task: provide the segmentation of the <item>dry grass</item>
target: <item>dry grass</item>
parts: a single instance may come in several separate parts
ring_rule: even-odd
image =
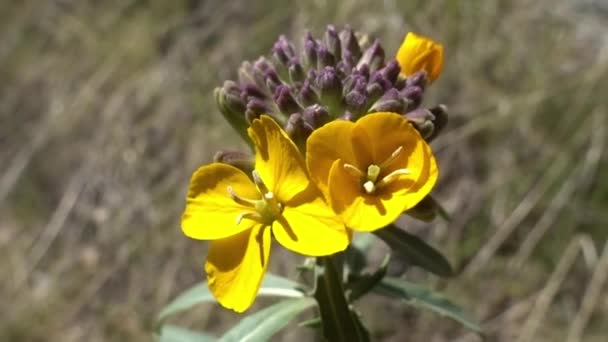
[[[608,12],[601,1],[452,1],[448,0],[367,2],[362,0],[298,2],[286,7],[282,1],[69,1],[40,2],[33,0],[0,4],[0,270],[0,341],[68,341],[149,340],[155,314],[179,291],[201,280],[205,245],[185,239],[178,228],[188,177],[197,166],[209,160],[217,148],[242,146],[215,109],[211,90],[225,79],[234,77],[240,61],[266,53],[280,32],[297,39],[307,27],[318,33],[329,23],[347,24],[380,37],[388,51],[395,51],[406,30],[420,31],[445,43],[447,54],[446,70],[427,95],[426,104],[447,103],[452,117],[446,133],[434,144],[443,174],[436,192],[452,214],[453,222],[409,227],[445,250],[463,275],[439,285],[457,301],[480,317],[491,341],[558,341],[605,341],[606,335],[602,322],[608,318],[607,252],[608,201],[607,110],[605,95],[608,91]],[[448,320],[403,309],[374,297],[360,307],[372,323],[374,334],[383,340],[478,341]],[[218,332],[239,316],[206,307],[182,318],[184,322]],[[292,265],[274,263],[274,270],[293,275]]]

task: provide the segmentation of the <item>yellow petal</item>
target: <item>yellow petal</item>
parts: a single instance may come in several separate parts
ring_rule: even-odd
[[[396,58],[401,68],[401,73],[407,77],[419,71],[426,70],[430,83],[438,78],[442,70],[443,64],[443,46],[440,44],[426,37],[410,32],[406,36],[402,44],[397,53]]]
[[[205,266],[209,289],[221,305],[237,312],[242,312],[251,306],[257,294],[264,275],[267,269],[271,243],[270,229],[257,226],[255,228],[224,239],[211,241],[209,252]]]
[[[439,174],[436,160],[433,155],[431,148],[424,140],[420,139],[412,152],[408,157],[407,166],[411,173],[398,179],[387,187],[386,191],[391,192],[396,199],[404,204],[403,211],[410,209],[417,204],[430,193],[436,183]]]
[[[328,180],[329,172],[333,162],[337,159],[341,159],[348,163],[355,165],[357,163],[351,142],[352,130],[355,125],[352,121],[338,120],[329,123],[314,131],[307,140],[306,161],[311,178],[325,195],[328,191]]]
[[[367,138],[366,144],[372,155],[372,160],[366,164],[373,163],[378,165],[390,157],[393,152],[399,147],[403,148],[400,154],[400,158],[394,162],[395,165],[402,164],[407,161],[408,157],[420,142],[426,144],[416,129],[410,124],[406,118],[399,114],[387,112],[380,112],[367,115],[358,120],[354,132],[355,135],[361,135]],[[394,169],[390,168],[391,172]]]
[[[303,158],[296,146],[290,139],[283,129],[269,116],[263,115],[258,119],[254,120],[248,132],[254,144],[256,151],[256,155],[255,168],[261,177],[266,186],[282,201],[287,201],[300,192],[306,189],[310,183]]]
[[[214,163],[200,167],[192,176],[188,193],[186,207],[182,217],[181,226],[184,234],[191,238],[204,240],[211,239],[218,239],[233,235],[251,227],[255,222],[244,218],[238,226],[236,220],[240,213],[253,211],[251,209],[235,203],[230,197],[227,190],[229,186],[233,188],[234,192],[243,198],[258,199],[260,195],[252,182],[241,170],[229,165],[217,163]]]
[[[312,256],[321,256],[333,254],[344,250],[350,241],[349,236],[342,221],[323,200],[317,189],[310,188],[306,193],[294,198],[286,204],[283,214],[283,219],[275,221],[273,225],[273,234],[279,243],[288,249],[300,254]]]
[[[330,171],[329,182],[330,198],[332,207],[336,213],[340,214],[346,226],[351,229],[358,231],[372,231],[383,227],[393,222],[402,214],[404,206],[400,201],[396,200],[390,192],[384,191],[377,195],[362,194],[360,180],[344,170],[344,164],[341,160],[337,160],[333,164]]]

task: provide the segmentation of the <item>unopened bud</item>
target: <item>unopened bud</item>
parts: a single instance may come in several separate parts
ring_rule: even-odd
[[[432,134],[427,138],[427,141],[430,141],[437,137],[438,135],[443,129],[446,126],[448,121],[447,106],[441,104],[437,106],[430,109],[429,110],[435,117],[433,121],[434,126],[434,130]]]
[[[350,27],[346,27],[345,29],[340,32],[339,36],[342,43],[342,52],[347,51],[353,56],[354,60],[359,60],[362,55],[361,48],[355,35],[353,31]]]
[[[309,137],[313,130],[313,129],[304,119],[300,113],[295,113],[290,115],[285,126],[285,130],[289,136],[296,145],[301,150],[299,151],[304,151],[307,138]]]
[[[408,106],[405,112],[413,110],[419,107],[422,102],[423,96],[423,90],[419,87],[413,86],[411,87],[407,87],[401,91],[402,97],[408,100]]]
[[[390,82],[393,83],[396,81],[398,76],[400,72],[400,68],[398,62],[395,60],[390,60],[385,66],[380,72],[381,72],[382,76]]]
[[[375,40],[373,44],[364,52],[361,58],[358,63],[358,67],[366,63],[369,67],[369,71],[373,72],[377,70],[381,67],[384,62],[385,57],[385,53],[379,41]]]
[[[353,90],[346,95],[345,98],[346,105],[349,111],[356,117],[358,117],[366,111],[367,107],[367,97],[363,94],[355,90]]]
[[[309,31],[304,38],[304,62],[307,67],[313,67],[313,68],[317,66],[317,51],[318,45],[310,33]]]
[[[328,111],[323,107],[317,104],[311,106],[304,109],[303,114],[303,119],[313,128],[318,128],[330,121],[330,117]]]
[[[403,113],[405,109],[405,105],[404,101],[399,92],[395,89],[390,89],[377,101],[374,104],[369,110],[369,112],[384,112]]]
[[[325,46],[321,45],[319,45],[317,51],[317,68],[320,69],[330,66],[335,66],[336,62],[335,57],[329,52]]]
[[[249,154],[243,152],[237,151],[218,151],[213,158],[214,162],[217,162],[225,164],[231,165],[241,170],[247,174],[251,174],[254,169],[255,160],[253,156]]]
[[[412,208],[407,211],[406,210],[406,214],[415,218],[422,221],[429,222],[433,220],[437,216],[439,209],[437,202],[429,195],[428,195]]]
[[[318,103],[319,100],[317,95],[313,89],[312,88],[308,79],[306,79],[303,84],[299,92],[298,97],[299,101],[305,106],[309,106]]]
[[[342,54],[341,49],[341,43],[336,29],[333,25],[329,25],[326,30],[324,38],[328,51],[334,56],[339,59]]]
[[[425,140],[427,140],[433,136],[435,128],[433,121],[435,120],[435,116],[427,109],[419,108],[412,111],[408,112],[405,116],[414,126],[420,133]]]
[[[279,85],[276,89],[274,95],[274,100],[279,108],[283,114],[288,115],[300,111],[301,107],[299,106],[291,93],[291,88],[286,85]]]
[[[301,82],[304,80],[306,76],[304,70],[302,66],[299,62],[297,58],[293,58],[289,63],[288,70],[288,72],[291,82]]]

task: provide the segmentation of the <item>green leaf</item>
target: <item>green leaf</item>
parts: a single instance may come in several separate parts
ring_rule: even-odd
[[[399,256],[403,257],[409,262],[439,276],[447,277],[453,275],[453,271],[447,259],[439,252],[421,239],[400,229],[393,224],[374,232],[374,234],[384,241]]]
[[[317,301],[322,324],[322,332],[325,339],[334,342],[348,342],[367,341],[366,336],[360,328],[355,316],[356,314],[351,311],[349,304],[346,299],[342,281],[342,273],[341,271],[343,266],[339,261],[343,259],[338,254],[327,257],[318,257],[319,264],[316,270],[316,279],[314,296]]]
[[[162,310],[158,317],[158,321],[161,322],[171,315],[189,309],[195,305],[207,302],[215,302],[215,299],[209,290],[206,282],[202,282],[192,287],[181,294]],[[288,279],[268,273],[267,273],[261,286],[258,296],[266,296],[289,297],[293,298],[302,297],[301,285]]]
[[[440,294],[436,292],[419,285],[414,284],[395,278],[385,277],[378,285],[375,289],[378,294],[393,298],[399,298],[404,300],[409,304],[418,307],[428,309],[436,313],[449,317],[462,324],[467,328],[480,334],[481,328],[478,323],[471,318],[458,306],[454,304]]]
[[[268,307],[243,319],[235,326],[223,335],[219,341],[223,342],[240,341],[266,341],[282,329],[301,312],[317,304],[314,299],[310,297],[303,297],[301,298],[285,300]]]
[[[451,219],[448,213],[439,202],[430,195],[425,196],[419,203],[404,213],[408,215],[420,220],[427,222],[431,221],[438,215],[444,219],[444,220],[449,222]]]
[[[387,254],[379,268],[374,272],[369,274],[351,275],[353,281],[348,284],[348,296],[350,303],[358,299],[372,290],[385,276],[387,272],[390,259],[390,254]]]
[[[208,342],[217,341],[217,338],[211,335],[204,333],[196,331],[191,330],[177,326],[173,325],[164,325],[160,331],[160,334],[155,337],[158,342]]]

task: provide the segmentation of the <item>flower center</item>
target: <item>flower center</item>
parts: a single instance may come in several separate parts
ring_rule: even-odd
[[[232,187],[228,186],[227,190],[230,197],[237,203],[246,207],[254,209],[254,211],[248,211],[238,214],[236,221],[237,225],[245,218],[256,221],[265,225],[269,225],[273,222],[281,217],[284,206],[278,201],[273,192],[269,190],[262,180],[256,170],[252,171],[253,179],[258,191],[261,195],[261,199],[249,199],[241,197],[235,193]]]
[[[409,169],[405,168],[398,169],[391,172],[383,177],[379,177],[397,158],[402,152],[403,148],[400,146],[385,160],[378,165],[374,164],[368,165],[366,174],[353,165],[345,163],[343,168],[352,175],[360,179],[362,188],[365,193],[370,195],[398,179],[402,175],[406,175],[411,173]]]

